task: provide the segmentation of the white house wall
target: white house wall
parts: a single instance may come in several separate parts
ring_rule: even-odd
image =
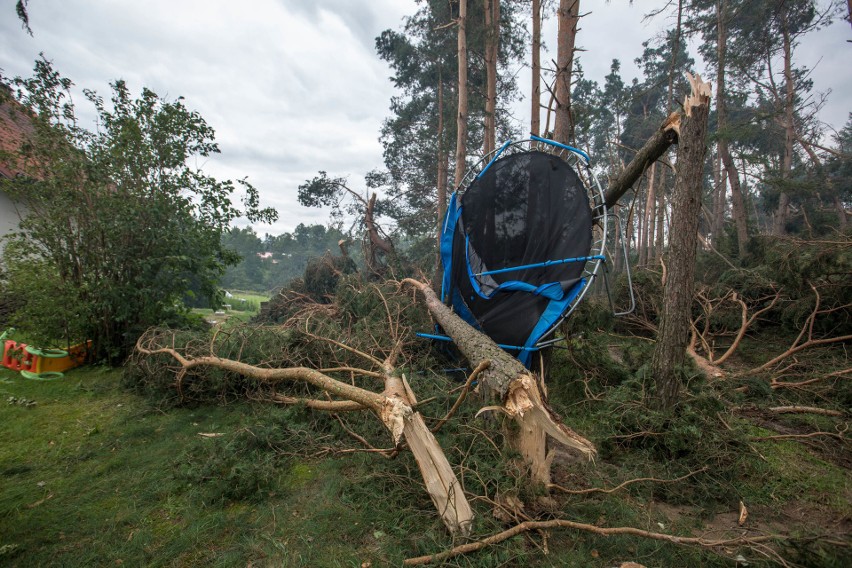
[[[16,207],[9,197],[0,190],[0,252],[2,252],[5,243],[2,238],[18,229],[19,217]]]

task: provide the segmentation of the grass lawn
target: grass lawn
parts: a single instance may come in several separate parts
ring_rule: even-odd
[[[363,508],[351,504],[347,495],[358,494],[343,470],[367,466],[365,460],[303,460],[276,454],[265,442],[252,446],[252,441],[291,430],[281,425],[284,410],[245,404],[162,411],[122,387],[120,370],[85,368],[69,372],[63,379],[50,382],[29,381],[7,370],[0,370],[0,538],[0,566],[244,566],[248,564],[284,566],[360,566],[363,560],[388,561],[388,550],[378,550],[385,533],[365,520]]]
[[[70,371],[63,379],[47,382],[32,381],[0,368],[0,566],[399,566],[406,557],[438,552],[460,543],[447,534],[421,484],[416,464],[408,451],[390,461],[369,453],[336,454],[335,449],[358,447],[333,417],[301,409],[231,401],[228,405],[160,408],[123,386],[121,370],[91,367]],[[676,534],[716,536],[783,532],[804,537],[803,550],[786,549],[799,566],[849,566],[849,548],[817,547],[810,537],[849,540],[851,472],[792,440],[753,442],[720,455],[711,442],[707,459],[684,456],[652,461],[643,449],[612,445],[614,424],[596,414],[593,403],[589,408],[559,407],[567,422],[592,435],[602,450],[596,463],[573,462],[556,465],[553,480],[566,488],[612,487],[627,479],[650,476],[670,479],[682,473],[667,468],[689,458],[700,462],[683,468],[710,467],[706,473],[679,484],[642,483],[613,494],[555,496],[551,516],[608,526],[631,526]],[[734,566],[740,553],[754,566],[775,565],[757,552],[727,548],[711,552],[626,536],[605,538],[575,531],[559,530],[518,536],[476,554],[456,558],[446,566],[590,566],[608,568],[630,560],[649,566]],[[476,403],[461,410],[457,425],[449,424],[438,437],[471,494],[493,497],[517,480],[508,461],[480,436],[474,444],[462,425],[485,429],[495,426],[474,417]],[[507,527],[493,517],[493,502],[477,497],[474,532],[479,538]],[[375,418],[365,415],[354,431],[372,423],[371,440],[388,443]],[[757,435],[771,434],[743,419],[728,418],[730,427]],[[575,386],[557,379],[551,394],[558,405]],[[751,513],[745,529],[737,527],[737,501],[746,501]],[[446,410],[442,402],[422,407],[426,417],[440,417]],[[429,377],[412,375],[413,387],[428,396]],[[740,456],[727,473],[717,468]]]

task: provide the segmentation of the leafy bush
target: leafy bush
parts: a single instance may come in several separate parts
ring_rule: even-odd
[[[113,363],[122,362],[143,330],[178,319],[187,313],[181,300],[189,290],[212,297],[225,266],[237,261],[236,255],[221,246],[220,236],[236,218],[244,215],[252,221],[272,220],[278,215],[272,210],[258,208],[258,191],[245,181],[237,181],[246,191],[241,210],[231,200],[237,184],[205,175],[189,162],[219,151],[211,129],[199,114],[186,108],[182,100],[168,101],[147,89],[134,99],[124,81],[113,82],[110,106],[94,92],[84,91],[97,116],[98,131],[89,132],[78,125],[70,97],[71,80],[61,77],[44,58],[36,62],[34,78],[14,80],[20,102],[3,101],[33,126],[13,160],[31,168],[12,179],[3,180],[4,190],[29,211],[20,223],[20,232],[12,237],[5,263],[20,267],[10,280],[11,292],[26,297],[17,317],[22,324],[33,322],[26,331],[91,339],[98,358]]]

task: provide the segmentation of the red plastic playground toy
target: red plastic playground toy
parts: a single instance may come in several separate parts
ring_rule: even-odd
[[[83,364],[91,346],[91,341],[84,342],[73,346],[67,350],[55,349],[42,349],[8,339],[14,332],[12,328],[0,334],[3,349],[2,366],[14,371],[19,371],[26,378],[38,380],[44,380],[57,379],[63,377],[63,372]]]

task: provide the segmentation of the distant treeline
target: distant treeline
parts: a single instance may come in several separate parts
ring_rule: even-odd
[[[235,289],[253,291],[265,291],[284,285],[294,278],[302,276],[308,260],[330,251],[334,254],[340,254],[338,242],[346,237],[341,231],[321,225],[309,225],[299,224],[292,233],[259,237],[252,228],[234,228],[223,234],[222,241],[223,248],[234,250],[243,258],[236,266],[229,267],[221,279],[221,287],[225,289]]]

